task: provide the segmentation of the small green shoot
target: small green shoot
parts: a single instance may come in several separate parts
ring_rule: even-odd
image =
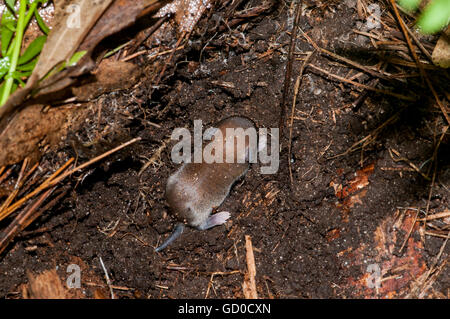
[[[399,0],[397,1],[401,7],[409,11],[416,11],[419,6],[422,0]]]
[[[24,87],[26,78],[30,75],[37,62],[38,57],[45,43],[49,29],[45,24],[38,12],[38,6],[48,2],[48,0],[36,0],[32,2],[29,0],[19,0],[19,9],[15,8],[17,0],[5,0],[6,6],[2,13],[2,17],[0,21],[0,40],[1,44],[0,71],[0,106],[4,104],[12,93],[20,86]],[[25,32],[30,22],[34,16],[44,35],[37,37],[26,49],[21,56],[23,37]]]
[[[54,68],[45,75],[43,79],[46,79],[52,76],[68,67],[75,66],[78,62],[87,52],[88,51],[77,51],[79,52],[75,52],[69,60],[58,63]]]
[[[41,52],[47,39],[50,29],[45,23],[38,11],[39,5],[47,3],[49,0],[19,0],[19,9],[14,9],[18,0],[5,0],[6,7],[3,11],[0,23],[0,40],[1,44],[0,69],[0,107],[4,104],[12,93],[17,89],[24,86],[27,78],[31,75],[38,61]],[[24,51],[22,45],[24,34],[33,16],[37,23],[43,34],[32,41]],[[66,62],[62,62],[51,71],[46,77],[61,71],[65,68],[76,65],[79,60],[85,55],[86,51],[77,52]]]
[[[450,21],[450,0],[433,0],[425,6],[423,11],[420,15],[417,21],[417,25],[420,31],[425,34],[432,34],[436,33],[440,31],[448,25]],[[399,5],[405,9],[409,11],[416,11],[419,7],[421,0],[398,0]]]

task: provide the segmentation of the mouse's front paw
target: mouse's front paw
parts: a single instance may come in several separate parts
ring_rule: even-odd
[[[213,218],[215,222],[215,225],[220,225],[225,223],[230,217],[231,216],[229,212],[225,211],[223,211],[218,213],[217,213],[211,216],[210,218]]]
[[[205,230],[216,226],[224,224],[230,217],[230,213],[228,212],[223,211],[212,215],[208,218],[204,224],[197,227],[201,230]]]

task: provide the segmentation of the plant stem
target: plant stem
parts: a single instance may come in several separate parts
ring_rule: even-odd
[[[40,2],[41,1],[36,0],[31,3],[31,4],[25,19],[25,23],[24,27],[26,27],[32,18],[36,9]]]
[[[40,2],[41,1],[35,0],[30,6],[30,8],[25,18],[24,28],[24,30],[32,18],[34,14],[34,13],[38,6]],[[6,55],[11,55],[12,51],[15,48],[13,47],[15,46],[11,45],[8,50]]]
[[[13,85],[14,78],[12,76],[16,69],[20,53],[21,47],[24,31],[26,24],[25,24],[27,1],[25,0],[20,0],[20,5],[18,22],[16,30],[16,34],[15,36],[13,45],[14,47],[12,55],[11,64],[7,74],[5,78],[5,86],[0,101],[0,106],[2,106],[7,100],[10,94],[11,89]]]

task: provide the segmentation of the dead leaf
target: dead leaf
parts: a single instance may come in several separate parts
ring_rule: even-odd
[[[450,25],[442,34],[439,39],[433,51],[432,56],[433,63],[438,66],[444,68],[449,68],[450,66]]]
[[[76,78],[88,72],[94,68],[90,55],[98,43],[108,36],[132,24],[135,20],[143,15],[156,11],[168,1],[153,0],[140,0],[136,1],[128,0],[86,0],[60,0],[55,3],[55,11],[54,25],[34,70],[27,83],[26,87],[16,91],[0,109],[0,137],[3,135],[9,120],[19,108],[24,106],[24,102],[32,91],[35,98],[48,96],[47,100],[54,98],[53,93],[64,89],[75,82]],[[68,60],[74,53],[81,50],[89,52],[74,66],[58,73],[40,82],[47,73],[60,62]],[[78,26],[77,20],[78,13],[80,22]]]
[[[58,99],[66,98],[67,93],[71,93],[68,88],[76,82],[78,77],[89,72],[95,68],[95,63],[91,60],[91,55],[98,43],[108,36],[132,24],[141,16],[154,12],[168,2],[164,0],[140,0],[136,1],[128,0],[89,1],[85,0],[60,0],[55,2],[56,10],[53,28],[45,45],[37,65],[24,88],[17,90],[0,109],[0,144],[3,150],[0,157],[0,164],[7,165],[19,161],[29,154],[26,152],[35,152],[38,148],[43,149],[43,143],[48,141],[48,133],[56,128],[65,126],[64,122],[58,121],[54,122],[53,128],[45,125],[47,120],[52,121],[47,115],[34,114],[35,118],[31,119],[29,111],[25,116],[26,121],[22,121],[24,116],[19,114],[22,109],[42,104],[49,104]],[[120,78],[118,83],[112,83],[103,76],[103,81],[82,96],[88,98],[99,94],[92,91],[100,88],[100,94],[106,92],[110,89],[117,89],[121,83],[130,88],[130,83],[137,79],[138,74],[129,68],[125,74],[132,76],[126,79]],[[55,65],[70,58],[74,52],[78,52],[80,50],[88,51],[77,64],[43,80],[42,79]],[[81,22],[78,28],[72,28],[77,21],[67,9],[75,5],[79,5]],[[32,131],[43,135],[34,134],[34,139],[27,139],[29,132],[20,129],[32,126]],[[99,74],[104,75],[100,69]],[[119,67],[125,67],[122,63]],[[29,98],[32,92],[33,98]],[[33,142],[34,146],[29,144]]]
[[[68,294],[67,290],[63,285],[55,269],[51,269],[53,270],[48,270],[36,276],[29,272],[27,273],[29,281],[29,284],[22,289],[22,294],[24,299],[67,299]]]
[[[61,0],[55,2],[55,20],[46,42],[43,48],[39,59],[33,73],[37,75],[40,80],[59,63],[70,59],[94,25],[113,0]]]
[[[366,196],[367,190],[366,188],[369,184],[369,179],[370,175],[374,172],[375,164],[373,163],[355,172],[355,177],[349,181],[342,184],[338,182],[338,178],[330,182],[330,186],[334,188],[336,197],[341,201],[336,203],[336,206],[341,209],[343,213],[342,217],[344,221],[348,221],[348,216],[351,208],[352,208],[357,204],[362,204],[362,198]]]

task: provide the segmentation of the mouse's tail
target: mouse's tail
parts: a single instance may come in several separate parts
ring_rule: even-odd
[[[178,223],[175,228],[171,235],[164,241],[164,243],[155,249],[155,252],[159,252],[164,249],[168,246],[175,240],[183,233],[185,227],[183,223]]]

